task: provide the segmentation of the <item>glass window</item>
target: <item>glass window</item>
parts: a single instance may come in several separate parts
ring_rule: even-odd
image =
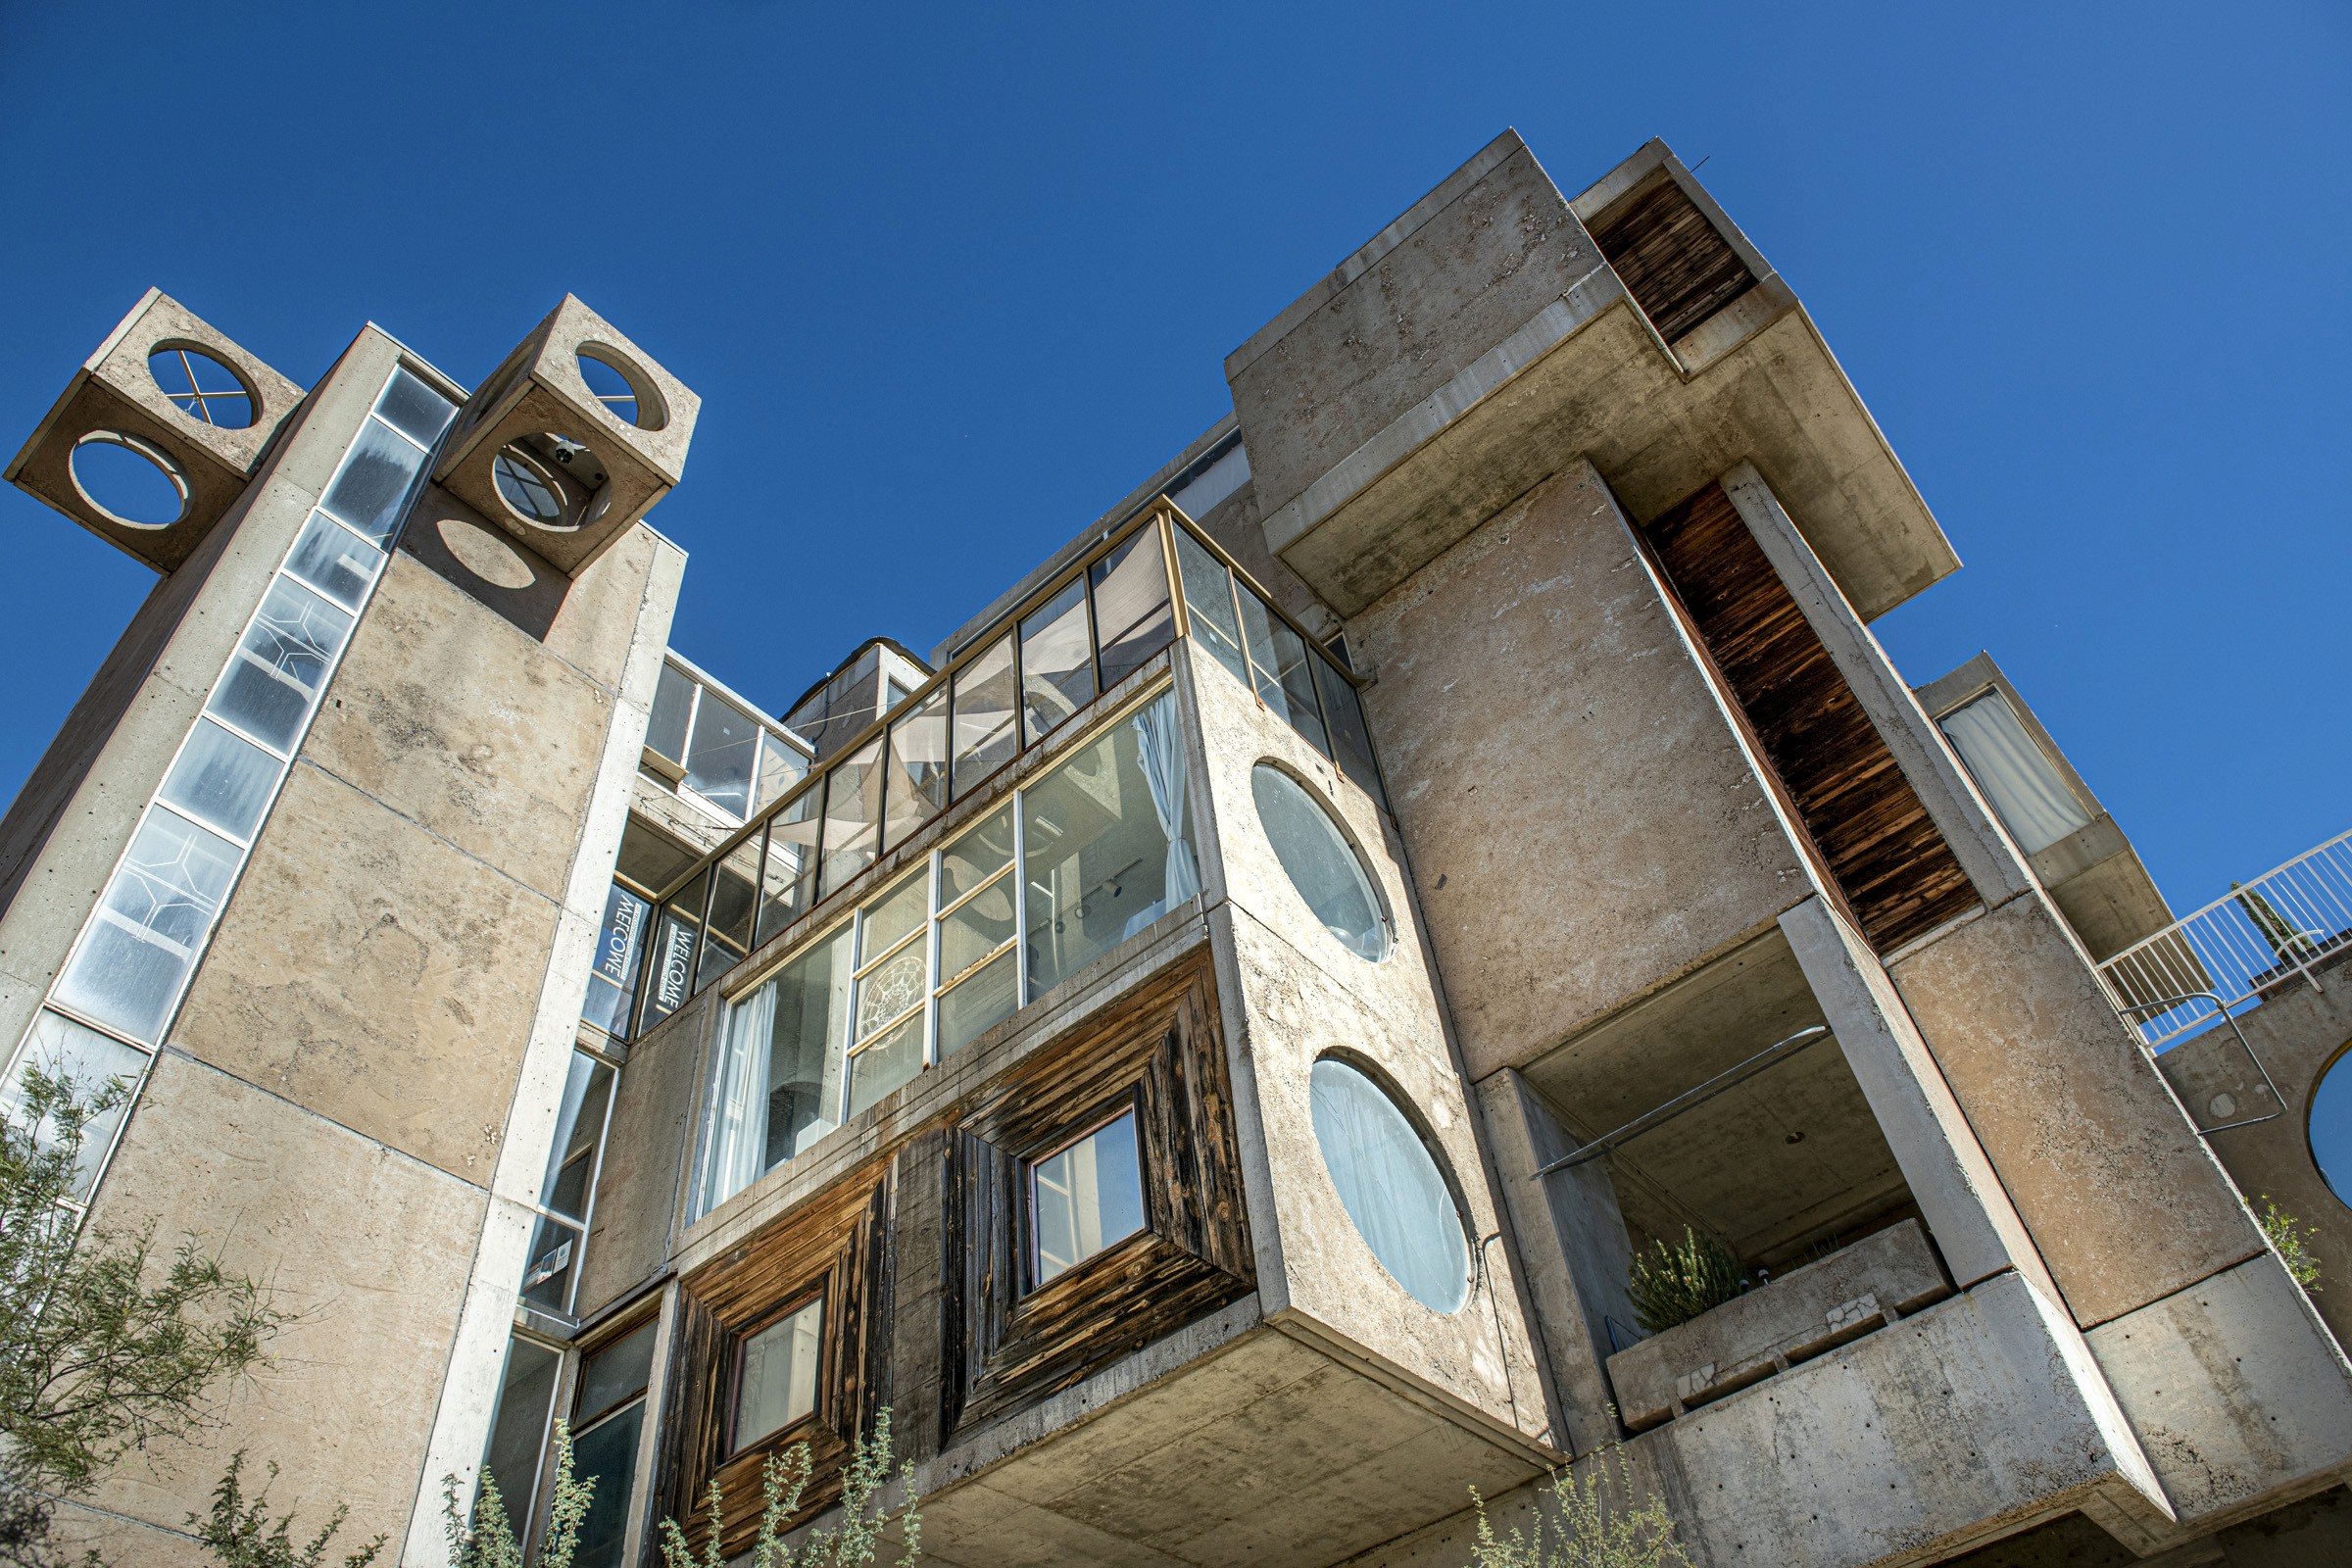
[[[1315,916],[1340,943],[1360,957],[1376,961],[1388,954],[1389,930],[1375,887],[1357,853],[1324,808],[1292,775],[1270,764],[1260,762],[1252,769],[1251,788],[1261,825],[1287,876]]]
[[[628,1034],[631,1005],[636,990],[643,934],[650,907],[646,901],[616,883],[610,889],[582,1012],[583,1021],[613,1036]]]
[[[570,1290],[581,1249],[581,1228],[542,1216],[537,1219],[520,1289],[523,1301],[556,1314],[569,1311]]]
[[[2004,695],[1995,689],[1945,714],[1938,722],[2019,846],[2030,856],[2051,846],[2090,823],[2089,816],[2045,752],[2035,743]]]
[[[1407,1293],[1435,1311],[1450,1314],[1466,1299],[1469,1271],[1467,1245],[1457,1205],[1430,1150],[1401,1108],[1381,1086],[1345,1061],[1325,1056],[1310,1068],[1310,1117],[1321,1155],[1347,1214],[1381,1265]]]
[[[1076,579],[1020,623],[1022,697],[1025,735],[1030,744],[1043,738],[1094,697],[1096,690],[1083,579]]]
[[[646,826],[641,819],[631,815],[624,829],[616,862],[616,873],[632,882],[642,893],[655,894],[666,889],[701,858],[672,839]]]
[[[1017,956],[1014,951],[1017,882],[1013,874],[1012,808],[1007,804],[942,851],[940,865],[938,1055],[945,1057],[1013,1011],[1018,1003]]]
[[[1171,694],[1165,694],[1076,751],[1021,796],[1029,1001],[1199,891],[1197,868],[1191,852],[1183,740]]]
[[[291,755],[322,687],[326,671],[342,648],[353,623],[352,615],[284,576],[274,582],[208,701],[207,710],[284,755]]]
[[[381,552],[322,512],[313,512],[288,558],[287,570],[345,608],[356,611],[381,568],[385,558]]]
[[[885,795],[884,848],[894,847],[928,820],[947,803],[948,687],[942,683],[914,709],[892,723],[889,732],[889,771]]]
[[[1084,1259],[1142,1230],[1145,1222],[1135,1115],[1129,1109],[1062,1150],[1030,1165],[1031,1204],[1033,1219],[1032,1281],[1040,1287]]]
[[[365,422],[341,468],[321,500],[323,508],[371,543],[382,544],[395,529],[409,486],[425,461],[423,453],[387,426],[372,419]]]
[[[209,933],[238,865],[239,852],[234,844],[165,809],[151,809],[107,889],[56,991],[61,1003],[134,1039],[152,1043],[158,1039],[199,947]]]
[[[1234,584],[1225,566],[1188,530],[1180,526],[1175,530],[1176,554],[1185,596],[1191,633],[1226,669],[1247,684],[1251,679],[1243,651],[1241,627],[1235,607]]]
[[[589,1356],[583,1366],[575,1405],[575,1478],[593,1485],[590,1505],[581,1532],[573,1568],[618,1568],[632,1502],[638,1444],[645,1410],[643,1396],[650,1375],[657,1325],[651,1321],[613,1345]]]
[[[658,755],[682,764],[685,759],[686,745],[699,684],[676,666],[665,663],[661,672],[652,709],[645,745]]]
[[[0,1112],[22,1129],[25,1124],[25,1074],[36,1066],[52,1079],[70,1081],[74,1099],[86,1105],[112,1083],[121,1083],[124,1092],[121,1103],[85,1123],[75,1169],[75,1196],[86,1202],[116,1133],[129,1107],[128,1094],[147,1065],[146,1054],[69,1018],[45,1010],[39,1013],[0,1091]],[[33,1130],[37,1143],[48,1148],[55,1131],[54,1123]]]
[[[756,946],[768,940],[808,909],[811,903],[823,786],[821,782],[806,790],[768,821],[768,851],[761,870],[762,888],[754,940]]]
[[[199,717],[162,789],[161,798],[195,818],[238,840],[251,842],[284,765],[277,758],[208,718]]]
[[[760,881],[760,859],[764,834],[759,830],[733,849],[713,867],[714,881],[695,988],[707,986],[733,966],[750,949]]]
[[[1239,596],[1244,632],[1255,677],[1255,690],[1266,707],[1297,729],[1317,751],[1329,756],[1330,748],[1321,720],[1306,642],[1252,592],[1243,588]]]
[[[543,1185],[539,1203],[553,1215],[542,1215],[537,1226],[522,1286],[523,1297],[529,1303],[560,1314],[571,1310],[571,1288],[577,1274],[599,1152],[611,1101],[613,1068],[586,1053],[574,1053]]]
[[[924,1063],[925,1003],[930,988],[928,944],[924,940],[929,902],[928,870],[906,877],[864,908],[860,917],[860,967],[858,973],[848,1112],[854,1115],[914,1076]]]
[[[658,913],[651,984],[640,1031],[682,1006],[693,991],[694,959],[710,880],[707,870],[693,879],[679,895],[662,906]]]
[[[1316,656],[1311,661],[1316,684],[1330,731],[1333,758],[1343,772],[1361,788],[1386,805],[1357,690],[1332,662]]]
[[[1150,525],[1137,530],[1090,568],[1102,685],[1107,690],[1136,670],[1172,640],[1174,624],[1159,528]]]
[[[882,736],[877,736],[839,760],[828,771],[825,787],[826,803],[818,898],[827,896],[873,863],[877,855],[880,799],[883,777],[881,761]]]
[[[847,1031],[853,963],[853,929],[846,924],[799,953],[771,979],[754,989],[731,1007],[714,1095],[714,1114],[702,1208],[707,1211],[751,1183],[766,1170],[805,1150],[839,1121],[841,1051]]]
[[[762,727],[751,714],[705,687],[695,716],[686,764],[685,785],[739,821],[750,813],[754,781],[757,773]]]
[[[524,1542],[538,1483],[540,1462],[546,1446],[562,1354],[558,1350],[521,1337],[511,1338],[501,1388],[483,1462],[485,1477],[495,1479],[508,1519],[517,1544]]]
[[[769,1437],[815,1411],[821,1344],[822,1297],[808,1302],[774,1322],[744,1337],[740,1344],[732,1449],[738,1451]]]
[[[648,1320],[617,1340],[589,1354],[583,1364],[575,1400],[575,1415],[581,1420],[593,1419],[625,1399],[642,1393],[650,1380],[659,1326],[658,1320]]]
[[[1017,750],[1012,661],[1012,637],[1008,634],[962,668],[954,679],[953,756],[953,789],[957,796],[966,792],[1010,760]]]
[[[397,368],[377,402],[376,414],[423,447],[431,448],[456,412],[454,404],[404,368]]]
[[[806,775],[808,768],[807,758],[772,731],[764,731],[760,745],[760,772],[755,797],[755,809],[762,808],[779,799]]]

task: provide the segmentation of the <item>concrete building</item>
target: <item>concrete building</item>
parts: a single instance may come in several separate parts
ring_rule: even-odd
[[[2175,919],[2121,832],[1988,658],[1914,691],[1869,623],[1959,567],[1957,556],[1791,290],[1661,143],[1570,195],[1506,132],[1227,356],[1233,410],[927,655],[876,638],[774,719],[669,650],[684,553],[644,519],[683,471],[696,395],[572,298],[470,394],[372,326],[305,391],[160,294],[143,301],[74,376],[9,477],[164,574],[0,827],[0,1007],[14,1054],[138,1082],[85,1172],[94,1220],[192,1232],[298,1312],[220,1443],[283,1464],[278,1503],[345,1502],[417,1568],[439,1562],[442,1479],[494,1471],[521,1530],[543,1527],[550,1423],[564,1418],[598,1489],[582,1564],[633,1564],[719,1480],[732,1548],[749,1539],[764,1456],[806,1439],[825,1509],[850,1445],[887,1409],[924,1495],[926,1560],[956,1565],[1465,1564],[1471,1488],[1516,1513],[1556,1467],[1616,1453],[1702,1564],[2352,1561],[2352,1384],[2339,1298],[2299,1289],[2246,1201],[2269,1192],[2319,1228],[2323,1268],[2352,1280],[2352,1234],[2299,1129],[2352,1020],[2328,964],[2345,930],[2278,891]],[[131,1564],[190,1561],[179,1524],[219,1473],[216,1452],[140,1458],[70,1520]],[[1636,1255],[1695,1233],[1730,1250],[1753,1288],[1647,1333],[1628,1282]],[[170,493],[145,516],[98,495],[102,461],[147,463]],[[2249,920],[2261,951],[2234,970],[2208,950],[2218,918]]]

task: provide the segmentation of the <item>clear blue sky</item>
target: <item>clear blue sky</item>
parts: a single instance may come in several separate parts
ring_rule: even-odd
[[[1224,412],[1223,354],[1507,123],[1573,191],[1656,133],[1682,153],[1808,304],[1969,566],[1879,626],[1905,674],[1922,681],[1989,647],[2185,907],[2352,824],[2352,733],[2343,720],[2352,294],[2352,24],[2335,5],[1835,7],[1547,6],[820,7],[769,5],[62,6],[0,5],[0,446],[11,451],[106,329],[154,283],[305,383],[371,318],[470,383],[570,288],[637,338],[705,398],[687,480],[655,519],[693,553],[674,645],[767,706],[780,705],[869,633],[926,648]],[[130,561],[11,489],[0,500],[15,594],[1,625],[0,797],[19,784],[151,582]]]

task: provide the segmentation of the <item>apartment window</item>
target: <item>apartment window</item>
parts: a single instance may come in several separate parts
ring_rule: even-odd
[[[49,1079],[71,1083],[76,1099],[87,1104],[110,1085],[120,1085],[123,1092],[114,1107],[84,1123],[74,1178],[76,1200],[86,1201],[128,1108],[129,1097],[147,1067],[148,1054],[54,1011],[38,1012],[31,1032],[0,1091],[0,1113],[23,1129],[28,1121],[25,1076],[36,1065]],[[53,1123],[31,1129],[38,1145],[50,1148],[57,1131]]]
[[[824,1301],[819,1295],[740,1337],[738,1342],[731,1451],[738,1452],[767,1439],[815,1412]]]
[[[1456,1311],[1466,1298],[1469,1274],[1468,1249],[1459,1211],[1446,1181],[1416,1126],[1389,1093],[1365,1073],[1336,1057],[1323,1057],[1310,1068],[1310,1115],[1317,1146],[1347,1215],[1377,1260],[1396,1283],[1423,1304],[1442,1314]]]
[[[582,1013],[583,1021],[610,1035],[625,1036],[637,984],[642,940],[652,906],[627,888],[615,882],[609,891]]]
[[[573,1568],[619,1568],[632,1502],[637,1460],[659,1323],[650,1321],[584,1358],[573,1404],[574,1477],[593,1486],[591,1502],[580,1533]]]
[[[484,1480],[495,1483],[503,1509],[518,1544],[526,1542],[548,1442],[563,1355],[560,1349],[519,1335],[511,1339],[483,1463]]]
[[[1358,956],[1375,962],[1385,956],[1390,947],[1389,925],[1373,881],[1354,848],[1320,802],[1291,774],[1271,764],[1262,762],[1252,768],[1251,789],[1260,822],[1284,871],[1307,906],[1335,939]]]
[[[539,1215],[521,1288],[522,1300],[551,1313],[567,1314],[572,1310],[593,1192],[612,1104],[615,1068],[586,1052],[573,1053],[555,1137],[541,1190]]]
[[[769,978],[731,1004],[714,1086],[702,1208],[713,1206],[954,1051],[1198,892],[1182,733],[1173,694],[1165,691],[1116,719],[859,907],[852,918],[806,943]]]
[[[1029,1166],[1029,1205],[1031,1220],[1031,1280],[1040,1287],[1095,1254],[1142,1230],[1145,1224],[1140,1158],[1134,1111],[1130,1108]]]
[[[2089,824],[2088,814],[2046,753],[2036,744],[2004,694],[1994,689],[1944,714],[1937,722],[2020,847],[2029,855],[2040,852]]]
[[[667,781],[728,820],[742,822],[794,785],[808,772],[807,748],[777,731],[672,657],[661,674],[644,743],[653,766]]]

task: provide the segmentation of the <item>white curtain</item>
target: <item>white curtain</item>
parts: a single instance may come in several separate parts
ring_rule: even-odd
[[[719,1069],[703,1211],[714,1207],[761,1174],[766,1139],[767,1091],[778,986],[772,980],[730,1008],[727,1037]]]
[[[1310,1068],[1310,1114],[1315,1137],[1345,1210],[1376,1258],[1406,1291],[1434,1310],[1448,1313],[1462,1304],[1468,1285],[1468,1251],[1458,1214],[1444,1179],[1410,1122],[1378,1085],[1344,1062],[1325,1057]]]
[[[1184,738],[1171,693],[1158,698],[1136,715],[1132,723],[1139,738],[1139,760],[1159,826],[1167,840],[1162,909],[1171,908],[1200,891],[1192,848],[1183,834],[1186,781]]]
[[[2004,696],[1994,690],[1942,716],[1939,723],[2006,826],[2027,854],[2038,853],[2086,825],[2090,818],[2046,754],[2035,744]]]

